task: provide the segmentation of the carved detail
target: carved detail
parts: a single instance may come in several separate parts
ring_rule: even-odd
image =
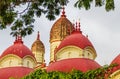
[[[52,27],[50,34],[50,42],[56,41],[57,40],[61,41],[62,40],[67,36],[70,35],[73,29],[73,26],[71,22],[65,17],[60,17],[62,18],[58,19]]]

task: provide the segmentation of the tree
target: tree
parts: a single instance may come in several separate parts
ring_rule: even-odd
[[[67,73],[66,71],[66,73],[64,72],[54,71],[50,72],[46,72],[46,70],[37,69],[37,70],[30,74],[20,79],[106,79],[107,76],[108,78],[111,73],[110,70],[111,70],[118,65],[114,64],[113,64],[109,66],[107,65],[106,65],[103,67],[93,70],[92,70],[85,72],[85,73],[78,70],[72,70],[72,71]]]
[[[11,35],[16,36],[18,33],[18,31],[21,31],[19,32],[22,36],[25,36],[31,34],[34,30],[33,31],[34,24],[33,26],[34,20],[35,22],[34,16],[40,17],[44,13],[49,20],[54,20],[56,16],[60,14],[60,11],[62,7],[60,6],[64,5],[64,6],[68,4],[70,0],[0,0],[0,30],[5,29],[9,26],[11,26],[11,31],[12,29]],[[98,7],[104,6],[105,4],[105,8],[107,12],[108,11],[114,10],[114,0],[79,0],[73,5],[78,8],[80,8],[78,9],[85,8],[87,10],[89,10],[91,6],[92,2],[95,2],[95,6]],[[24,6],[25,8],[24,7],[23,11],[19,11],[17,7],[19,7],[20,6]]]

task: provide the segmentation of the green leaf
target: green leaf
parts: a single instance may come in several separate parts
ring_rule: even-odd
[[[95,6],[102,6],[104,4],[103,0],[95,0]]]
[[[114,0],[106,0],[106,4],[105,7],[106,11],[114,10],[115,6],[114,5]]]

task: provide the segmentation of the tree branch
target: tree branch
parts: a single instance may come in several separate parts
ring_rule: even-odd
[[[26,8],[26,9],[25,9],[21,12],[17,13],[19,14],[22,14],[23,13],[27,10],[28,10],[29,6],[30,6],[30,2],[28,2],[28,4]]]

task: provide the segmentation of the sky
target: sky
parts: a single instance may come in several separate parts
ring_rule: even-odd
[[[83,9],[80,9],[76,8],[73,6],[76,0],[71,0],[67,6],[65,6],[65,10],[67,18],[72,22],[74,21],[72,20],[78,21],[80,18],[81,30],[84,35],[88,35],[89,40],[90,40],[94,47],[97,53],[97,56],[95,60],[96,61],[101,65],[110,64],[115,57],[120,54],[120,6],[120,2],[119,0],[115,0],[115,9],[114,11],[106,12],[103,5],[101,8],[92,6],[90,10],[87,11]],[[23,38],[24,44],[25,45],[30,49],[32,44],[36,39],[37,37],[37,33],[39,30],[40,34],[40,40],[44,43],[45,47],[45,60],[47,64],[49,63],[50,49],[49,36],[50,38],[50,30],[52,26],[55,22],[55,21],[60,18],[60,14],[59,16],[57,16],[56,20],[53,21],[49,21],[48,18],[47,20],[43,14],[40,18],[35,18],[36,20],[34,24],[35,25],[33,34],[25,37]],[[10,27],[8,27],[8,28],[4,30],[0,30],[0,54],[2,54],[5,49],[12,45],[15,39],[15,38],[10,35]]]

